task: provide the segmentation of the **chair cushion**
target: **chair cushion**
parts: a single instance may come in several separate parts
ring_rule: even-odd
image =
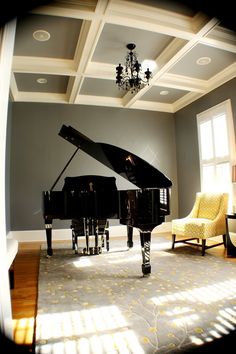
[[[177,219],[172,221],[172,234],[184,236],[189,236],[193,238],[195,237],[198,238],[205,239],[214,235],[216,231],[215,229],[215,225],[211,220],[203,218],[184,218],[180,219]]]
[[[213,195],[205,193],[206,194],[203,194],[200,200],[198,214],[198,218],[204,218],[212,220],[216,217],[219,211],[220,206],[222,197],[222,194],[215,194]]]

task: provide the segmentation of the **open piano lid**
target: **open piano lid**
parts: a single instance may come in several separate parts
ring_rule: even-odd
[[[63,125],[59,133],[59,135],[97,160],[123,177],[140,188],[167,188],[172,186],[172,182],[162,173],[151,165],[139,157],[121,148],[105,143],[96,143],[70,126]]]

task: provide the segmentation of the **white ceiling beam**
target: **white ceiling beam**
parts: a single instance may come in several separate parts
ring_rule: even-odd
[[[10,85],[10,94],[11,98],[13,101],[17,101],[18,97],[18,90],[14,74],[12,72],[11,76]]]
[[[46,74],[65,75],[76,75],[74,60],[63,59],[53,58],[40,58],[36,57],[22,56],[14,56],[13,58],[12,71],[20,73],[42,73]]]
[[[115,80],[116,72],[116,65],[106,63],[96,62],[89,62],[86,69],[86,73],[85,71],[84,74],[86,77],[95,78],[106,79],[111,80]]]
[[[58,1],[58,2],[54,0],[51,4],[49,3],[48,5],[35,7],[31,12],[32,13],[43,15],[48,15],[55,16],[72,18],[76,19],[93,20],[97,2],[98,1],[85,1],[87,0],[79,1],[70,1],[72,0]]]
[[[153,86],[160,86],[178,89],[187,91],[191,91],[200,93],[204,93],[206,89],[207,85],[207,81],[188,77],[182,75],[178,75],[169,73],[165,73],[161,78],[157,80]]]
[[[110,5],[106,15],[106,22],[109,23],[125,26],[143,29],[143,30],[155,32],[175,37],[183,38],[187,40],[191,39],[194,34],[192,27],[192,17],[184,16],[180,14],[152,7],[150,11],[150,6],[145,5],[136,3],[119,0],[113,0]]]
[[[36,102],[55,103],[68,103],[68,101],[66,95],[66,94],[49,93],[29,92],[24,92],[20,91],[22,92],[18,92],[17,97],[17,101],[22,102]]]
[[[78,64],[78,68],[77,71],[79,75],[82,75],[85,71],[88,64],[90,62],[94,52],[104,25],[104,20],[103,18],[108,6],[108,0],[99,0],[95,11],[96,17],[91,23],[86,23],[84,24],[82,33],[76,49],[76,56],[75,60]],[[78,82],[79,81],[75,80],[74,85],[71,89],[71,93],[70,102],[76,101],[76,97],[79,93],[82,83],[81,79],[79,82],[79,86],[77,86]],[[80,40],[82,43],[81,45]]]
[[[154,111],[159,111],[168,113],[172,113],[174,112],[172,104],[157,102],[153,102],[141,100],[137,100],[130,108],[134,109],[138,109]]]
[[[79,95],[76,99],[74,103],[77,104],[93,105],[98,106],[107,106],[112,107],[123,108],[122,101],[120,98],[107,97],[103,96],[97,96],[83,95]]]

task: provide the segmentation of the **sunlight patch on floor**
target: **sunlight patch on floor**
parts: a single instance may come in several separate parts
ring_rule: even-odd
[[[89,267],[93,265],[93,261],[92,263],[91,259],[84,257],[80,257],[79,260],[73,262],[73,265],[77,268],[84,268]]]
[[[14,330],[13,332],[13,336],[15,343],[20,344],[31,344],[32,342],[33,335],[34,331],[34,318],[32,317],[28,318],[13,319],[13,326]]]

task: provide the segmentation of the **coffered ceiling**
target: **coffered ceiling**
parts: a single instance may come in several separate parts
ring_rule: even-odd
[[[58,0],[43,6],[35,8],[25,16],[17,19],[16,33],[10,92],[12,100],[16,102],[39,102],[106,106],[167,112],[175,112],[236,76],[236,39],[235,32],[222,26],[218,19],[170,1],[106,0]],[[135,43],[139,61],[146,59],[154,61],[156,65],[150,83],[137,93],[133,94],[119,89],[116,84],[116,67],[119,63],[124,64],[128,43]]]

